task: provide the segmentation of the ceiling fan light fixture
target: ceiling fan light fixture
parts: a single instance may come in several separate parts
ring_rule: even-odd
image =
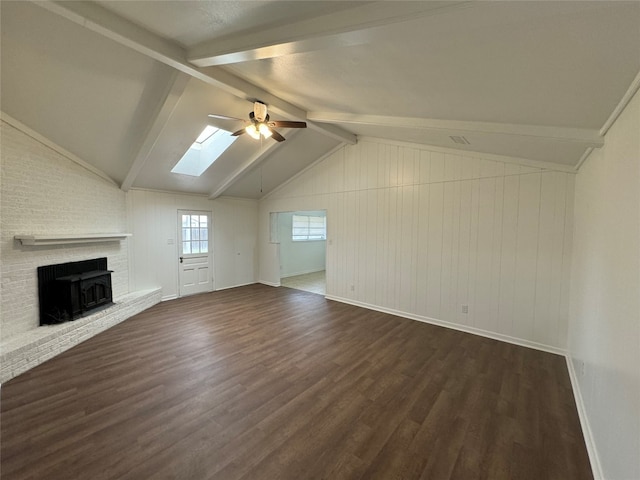
[[[262,123],[259,126],[259,133],[263,135],[264,138],[268,138],[272,136],[272,132],[271,131],[266,124]]]
[[[260,132],[259,132],[254,124],[249,124],[245,129],[246,132],[253,138],[257,140],[260,139]]]
[[[302,121],[270,121],[270,117],[267,112],[267,105],[259,101],[254,101],[254,111],[249,112],[249,121],[238,118],[215,114],[208,114],[212,118],[217,118],[225,120],[244,121],[246,126],[230,134],[233,138],[246,133],[256,140],[271,138],[278,142],[282,142],[286,139],[274,128],[307,128],[306,122]]]

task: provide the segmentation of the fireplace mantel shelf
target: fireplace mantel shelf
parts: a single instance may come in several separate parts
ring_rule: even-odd
[[[15,235],[15,239],[20,241],[22,245],[34,246],[53,245],[91,243],[100,242],[119,241],[131,236],[131,233],[102,233],[98,234],[60,234],[38,235]]]

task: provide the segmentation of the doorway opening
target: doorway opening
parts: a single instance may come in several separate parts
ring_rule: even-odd
[[[277,221],[275,226],[277,242],[280,246],[280,285],[287,287],[325,295],[326,291],[326,247],[327,227],[326,210],[279,212],[277,216]]]

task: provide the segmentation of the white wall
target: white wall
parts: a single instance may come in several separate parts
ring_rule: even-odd
[[[292,225],[294,212],[283,212],[278,215],[278,238],[280,246],[280,254],[281,278],[325,270],[326,260],[326,240],[300,241],[292,241]],[[306,211],[304,214],[320,216],[325,216],[325,211]]]
[[[211,201],[205,196],[190,195],[140,190],[131,190],[127,195],[127,204],[129,223],[129,228],[133,234],[133,240],[130,259],[132,285],[137,289],[161,287],[164,299],[175,298],[178,294],[178,260],[177,213],[179,209],[208,211],[212,215],[213,255],[214,289],[226,288],[255,282],[257,265],[256,247],[257,227],[257,202],[252,200],[221,198]]]
[[[635,97],[605,136],[605,146],[590,156],[582,166],[576,178],[574,252],[572,272],[569,336],[569,348],[589,428],[586,437],[594,442],[604,478],[611,480],[628,480],[640,478],[640,193],[640,94],[636,93]]]
[[[258,201],[252,200],[227,197],[220,197],[213,201],[214,209],[213,221],[214,249],[214,268],[216,276],[216,290],[228,288],[257,282],[258,251],[257,246]]]
[[[556,351],[566,348],[573,187],[574,175],[503,162],[480,154],[464,155],[451,150],[406,144],[398,144],[370,139],[338,150],[263,200],[260,206],[260,280],[271,285],[278,282],[273,245],[269,245],[269,212],[326,209],[328,226],[327,255],[327,296],[419,319],[446,322],[451,326]],[[468,314],[462,313],[462,305],[468,305]]]
[[[86,245],[40,246],[22,246],[13,236],[20,234],[74,234],[126,232],[125,194],[115,185],[101,178],[7,123],[1,122],[1,225],[0,248],[2,312],[0,325],[2,341],[35,328],[39,325],[37,275],[37,266],[75,261],[107,256],[109,268],[115,271],[112,275],[113,293],[115,300],[129,292],[127,240]]]

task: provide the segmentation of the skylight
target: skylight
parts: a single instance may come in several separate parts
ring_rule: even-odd
[[[180,160],[171,171],[173,173],[195,176],[201,176],[213,163],[238,137],[231,136],[230,132],[208,125],[197,138]]]
[[[201,144],[217,131],[220,130],[210,125],[207,125],[200,135],[196,139],[195,143]]]

